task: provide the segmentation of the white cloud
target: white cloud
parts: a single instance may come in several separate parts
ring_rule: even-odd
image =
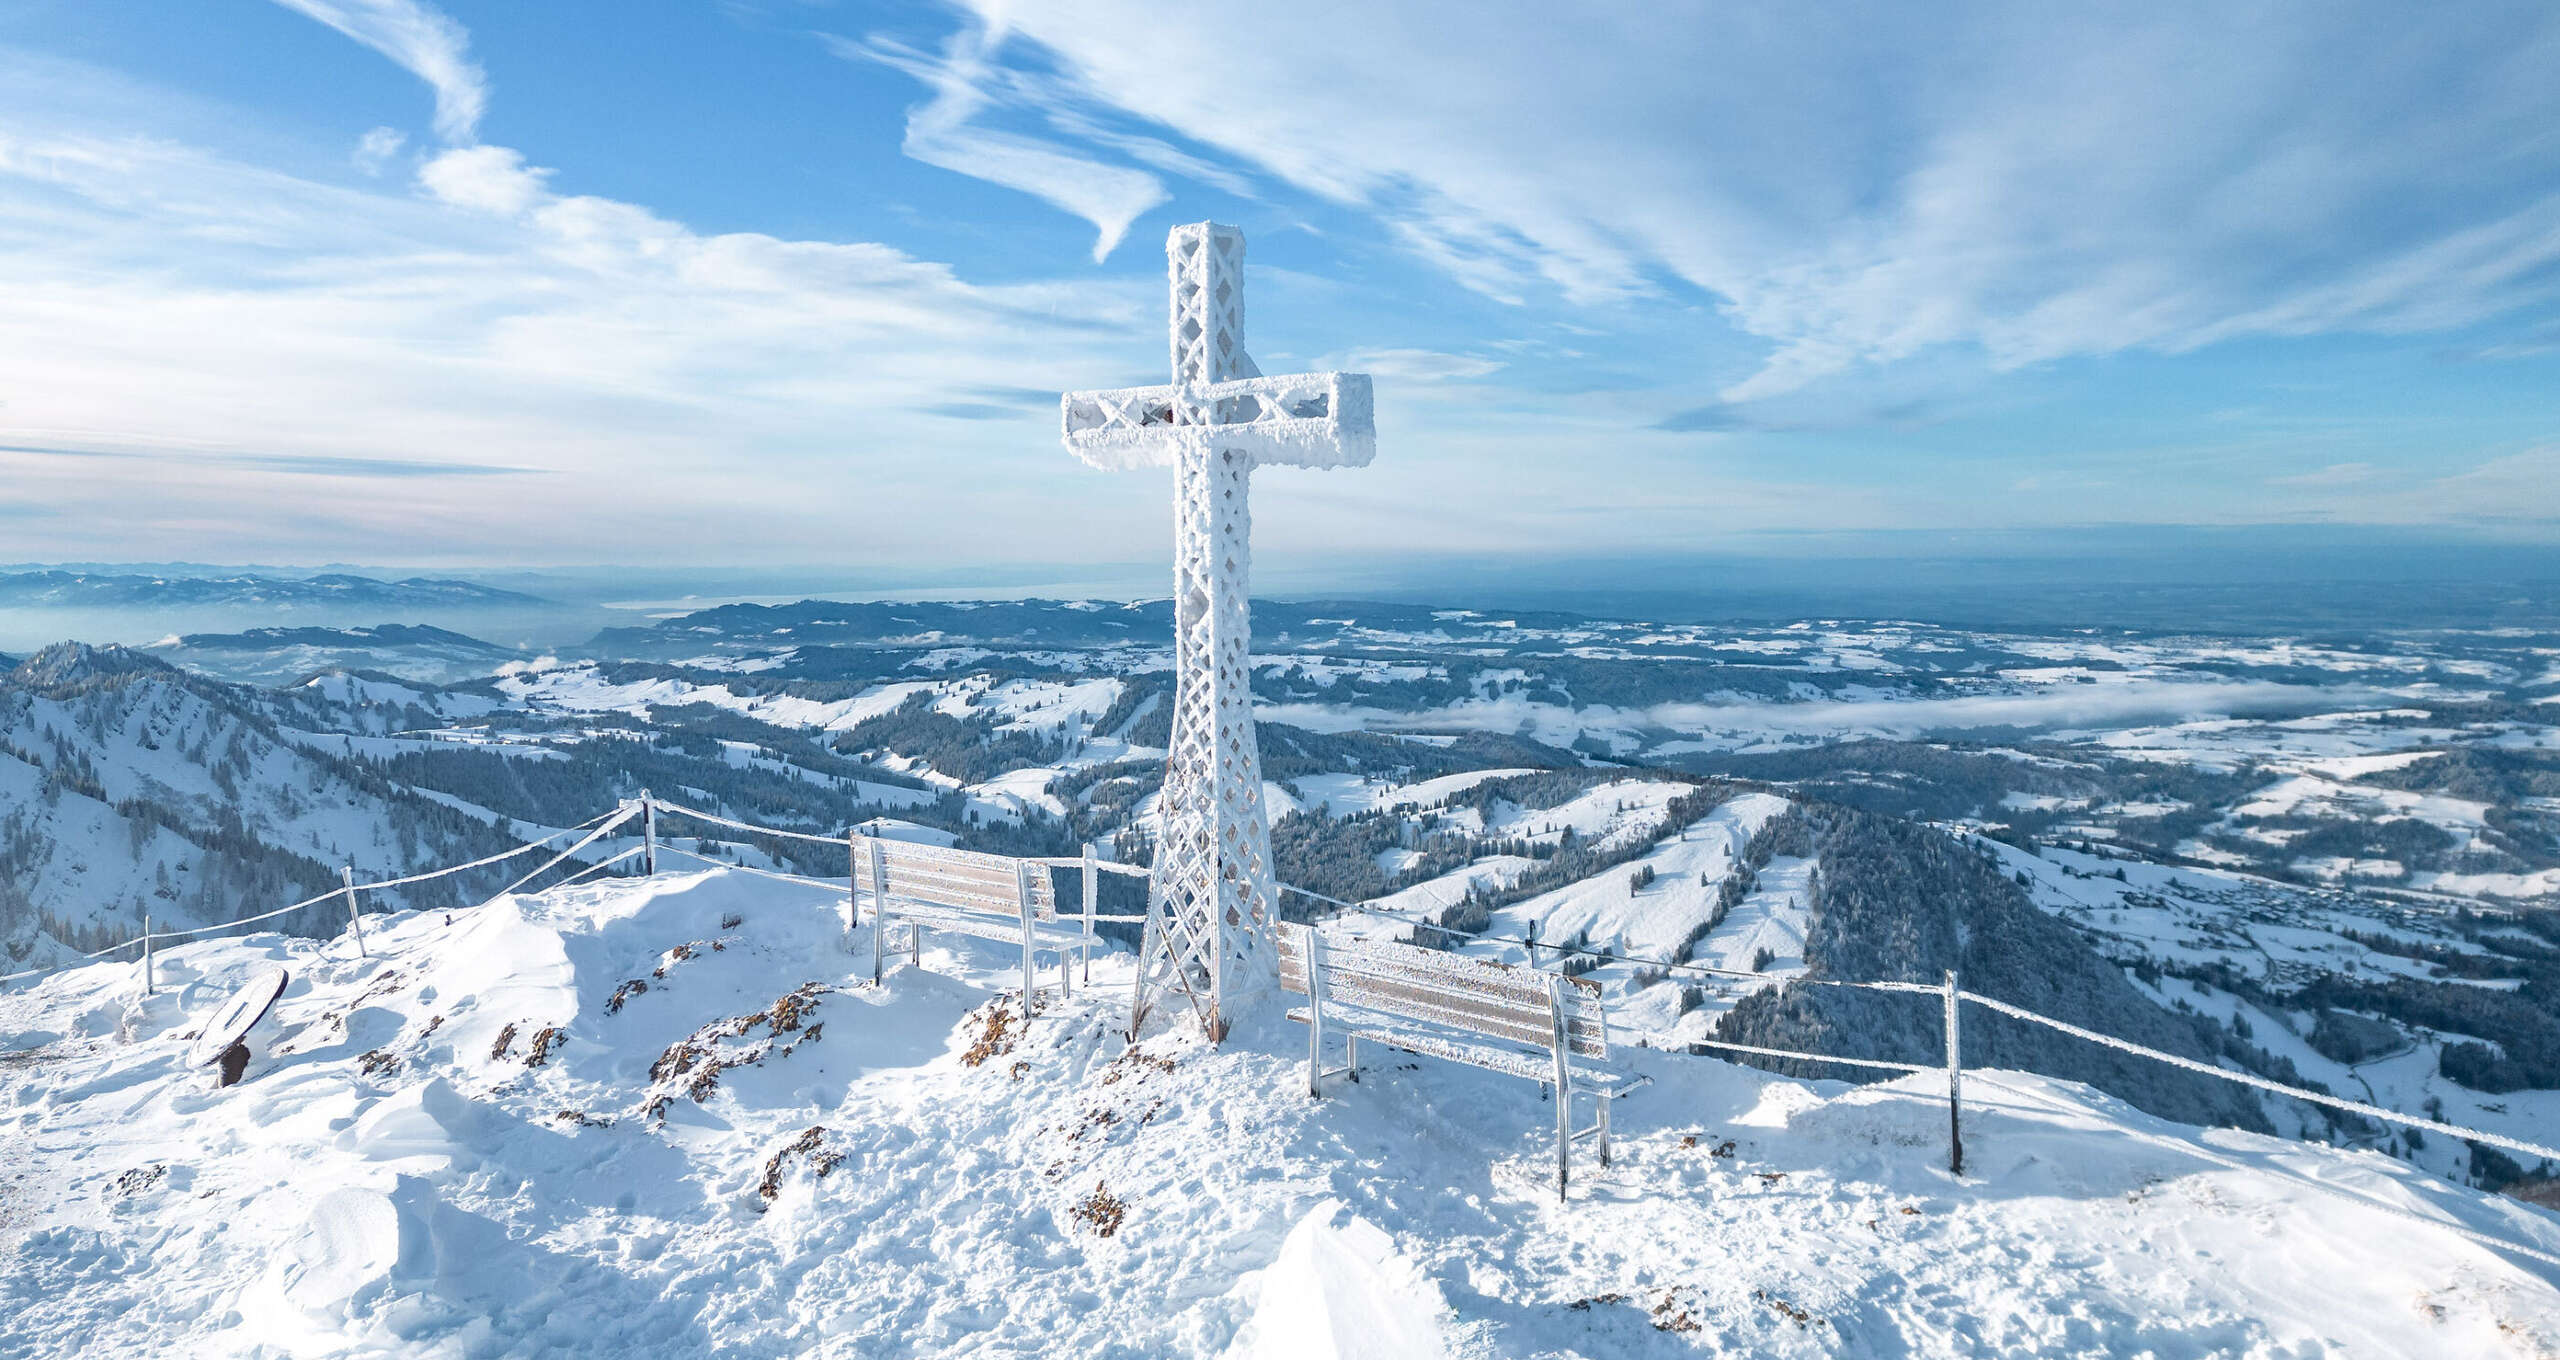
[[[1359,349],[1337,357],[1329,356],[1319,367],[1341,371],[1364,372],[1380,379],[1428,384],[1471,380],[1485,377],[1504,368],[1504,362],[1482,357],[1411,348]]]
[[[1174,23],[1143,0],[1029,6],[970,0],[977,18],[1044,47],[1078,100],[1107,102],[1381,220],[1412,249],[1487,296],[1522,301],[1543,290],[1592,301],[1656,292],[1667,277],[1717,295],[1733,323],[1770,346],[1762,369],[1724,387],[1727,400],[1762,398],[1854,366],[1897,362],[1938,346],[1971,346],[2002,367],[2138,347],[2177,351],[2236,337],[2459,326],[2560,294],[2560,81],[2560,11],[2529,6],[2422,24],[2378,1],[2279,11],[2193,5],[2110,11],[1991,0],[1948,7],[1876,3],[1775,24],[1753,11],[1714,6],[1565,7],[1514,0],[1369,7],[1338,22],[1284,22],[1248,0],[1209,0]]]
[[[511,149],[448,150],[420,171],[430,194],[324,185],[165,141],[49,128],[0,102],[0,342],[0,477],[31,517],[12,524],[12,550],[31,557],[100,558],[152,551],[211,560],[652,560],[1048,558],[1061,554],[1055,506],[1082,478],[1054,445],[914,413],[920,403],[966,400],[990,383],[1066,387],[1116,367],[1108,336],[1140,333],[1155,315],[1155,289],[1107,282],[981,286],[886,245],[700,233],[629,203],[557,193]],[[1077,532],[1120,543],[1158,531],[1162,503],[1133,481],[1080,514]],[[987,537],[958,547],[945,536],[958,523]]]
[[[1170,198],[1161,181],[1145,171],[1101,162],[1050,141],[982,126],[976,121],[997,103],[992,88],[1001,85],[988,57],[1005,39],[1000,23],[956,33],[938,57],[884,41],[854,43],[836,37],[825,40],[839,56],[891,66],[929,85],[933,97],[909,112],[903,149],[914,160],[1030,194],[1091,223],[1098,233],[1092,256],[1097,263],[1109,257],[1138,215]],[[1181,156],[1174,148],[1144,139],[1113,138],[1116,147],[1161,164]]]
[[[446,150],[419,167],[418,183],[443,203],[509,217],[520,215],[542,196],[550,171],[526,166],[520,153],[510,148],[484,145]]]
[[[2358,461],[2332,464],[2311,472],[2268,478],[2271,485],[2314,487],[2343,486],[2371,480],[2378,472],[2372,464]]]
[[[378,175],[405,147],[406,137],[393,128],[379,126],[369,130],[359,141],[352,158],[358,168],[368,175]]]
[[[414,0],[275,0],[280,4],[329,26],[390,59],[429,85],[436,98],[435,126],[440,137],[449,142],[467,142],[474,138],[487,98],[485,75],[468,57],[468,36],[461,26],[434,7]]]
[[[2493,529],[2523,529],[2536,536],[2547,536],[2551,524],[2560,520],[2560,444],[2554,442],[2487,459],[2466,468],[2420,479],[2392,476],[2361,463],[2337,464],[2306,475],[2270,479],[2295,491],[2281,507],[2286,519],[2388,525],[2464,525]]]

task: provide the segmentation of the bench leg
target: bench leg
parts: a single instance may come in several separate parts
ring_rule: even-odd
[[[1022,1015],[1026,1024],[1032,1019],[1034,999],[1037,991],[1037,985],[1033,950],[1026,937],[1022,955]]]
[[[920,923],[910,924],[909,932],[910,938],[910,965],[920,968],[922,928]]]
[[[1358,1039],[1356,1035],[1346,1036],[1346,1066],[1349,1080],[1356,1083],[1359,1079]]]
[[[885,915],[876,912],[872,923],[873,937],[873,981],[876,986],[881,982],[883,973],[884,938],[890,926],[890,921]]]
[[[1321,1098],[1320,1078],[1323,1031],[1320,1011],[1311,1013],[1309,1023],[1310,1042],[1307,1073],[1307,1092],[1310,1098]]]
[[[1556,1187],[1559,1200],[1563,1202],[1567,1197],[1572,1136],[1571,1102],[1569,1090],[1560,1086],[1555,1104],[1557,1120],[1557,1156]]]
[[[1604,1168],[1612,1165],[1612,1156],[1610,1130],[1610,1107],[1614,1102],[1605,1090],[1596,1095],[1598,1110],[1599,1162]]]
[[[1557,1132],[1557,1191],[1560,1202],[1566,1198],[1573,1130],[1571,1111],[1572,1095],[1569,1034],[1563,991],[1564,978],[1551,973],[1548,977],[1549,1016],[1551,1028],[1550,1051],[1553,1059]]]

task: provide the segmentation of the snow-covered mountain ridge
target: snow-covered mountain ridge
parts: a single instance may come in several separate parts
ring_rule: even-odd
[[[300,712],[291,693],[257,691],[192,676],[130,649],[49,646],[0,678],[0,937],[10,959],[49,962],[68,943],[85,950],[131,933],[146,912],[165,926],[206,924],[299,900],[328,887],[341,864],[398,865],[459,862],[518,840],[494,813],[460,808],[384,778],[372,768],[316,747],[285,722]]]
[[[371,922],[369,946],[268,935],[187,945],[161,955],[161,992],[141,998],[131,965],[85,967],[0,996],[0,1136],[19,1151],[0,1190],[0,1354],[1276,1355],[1320,1326],[1433,1339],[1451,1356],[1908,1355],[2560,1356],[2560,1263],[2560,1217],[2440,1181],[2385,1156],[2158,1122],[2080,1086],[2016,1073],[1969,1073],[1968,1175],[1945,1172],[1943,1087],[1928,1077],[1856,1089],[1642,1050],[1623,1056],[1654,1080],[1620,1105],[1616,1166],[1582,1165],[1567,1203],[1551,1192],[1551,1110],[1527,1082],[1392,1056],[1315,1102],[1303,1094],[1303,1030],[1267,1014],[1215,1050],[1174,1034],[1123,1044],[1128,955],[1097,958],[1091,983],[1020,1030],[999,1024],[1010,959],[938,936],[917,968],[868,985],[868,936],[840,939],[838,892],[719,871],[607,883]],[[294,971],[244,1085],[218,1093],[180,1063],[181,1041],[251,969],[275,961]]]
[[[1926,1062],[1940,1041],[1922,1001],[1880,997],[1851,1023],[1805,988],[1774,1004],[1750,996],[1799,975],[1933,982],[1949,967],[1986,993],[2181,1055],[2532,1141],[2560,1111],[2560,713],[2547,633],[2434,629],[2256,638],[2077,628],[1995,632],[1888,619],[1690,625],[1361,603],[1259,604],[1255,682],[1279,876],[1469,951],[1581,967],[1575,947],[1629,956],[1590,973],[1657,1033]],[[52,964],[134,933],[144,912],[164,929],[259,913],[325,891],[345,863],[365,882],[430,868],[592,816],[645,789],[750,822],[829,836],[854,823],[999,853],[1147,855],[1168,712],[1164,605],[1021,603],[716,608],[606,635],[560,660],[409,627],[264,628],[125,653],[68,646],[0,683],[0,737],[0,972]],[[2235,1088],[1986,1018],[1981,1051],[1995,1062],[2093,1083],[2150,1111],[2367,1144],[2470,1183],[2560,1197],[2560,1170],[2247,1097]],[[1775,806],[1845,829],[1850,808],[1946,841],[1915,858],[1865,834],[1760,846]],[[682,847],[760,866],[841,873],[834,844],[747,838]],[[439,902],[477,900],[517,872],[496,865]],[[149,657],[284,683],[257,686],[148,664]],[[335,930],[344,906],[332,900],[287,927]],[[493,675],[436,683],[476,651]],[[1330,917],[1330,905],[1290,895],[1285,911]],[[1747,976],[1663,975],[1684,962]]]

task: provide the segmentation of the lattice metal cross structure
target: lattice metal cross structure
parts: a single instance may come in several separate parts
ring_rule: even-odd
[[[1235,227],[1206,222],[1175,226],[1168,236],[1172,383],[1168,386],[1067,393],[1062,398],[1063,440],[1082,460],[1101,468],[1174,467],[1176,691],[1132,1030],[1171,992],[1187,997],[1214,1037],[1222,1038],[1233,1016],[1277,991],[1277,901],[1251,702],[1248,600],[1251,471],[1270,464],[1328,468],[1366,465],[1375,455],[1372,391],[1367,375],[1334,373],[1262,377],[1242,345],[1244,237]]]

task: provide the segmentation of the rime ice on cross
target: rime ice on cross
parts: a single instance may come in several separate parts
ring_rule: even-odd
[[[1172,383],[1167,386],[1064,394],[1062,416],[1065,445],[1087,463],[1105,469],[1171,465],[1175,470],[1175,558],[1176,690],[1136,1003],[1137,1020],[1169,990],[1185,993],[1218,1038],[1243,1007],[1276,991],[1276,896],[1251,702],[1248,610],[1249,476],[1256,465],[1365,466],[1376,453],[1370,381],[1357,373],[1262,377],[1242,346],[1243,235],[1234,227],[1204,222],[1174,227],[1168,237]]]

